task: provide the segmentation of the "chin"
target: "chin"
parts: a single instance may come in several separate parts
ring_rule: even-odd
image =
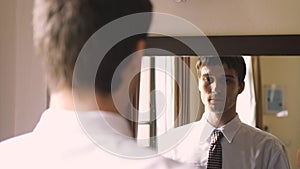
[[[224,111],[224,106],[212,106],[211,105],[210,110],[215,113],[222,114]]]

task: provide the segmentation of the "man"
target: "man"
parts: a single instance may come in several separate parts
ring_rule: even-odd
[[[130,137],[132,133],[127,120],[119,114],[124,111],[126,115],[129,89],[125,85],[131,80],[126,78],[129,73],[139,71],[142,53],[140,50],[144,49],[146,35],[140,33],[135,36],[131,36],[112,46],[111,50],[106,52],[97,71],[93,84],[89,81],[89,77],[93,72],[85,71],[94,65],[94,60],[89,60],[90,53],[95,53],[96,58],[104,56],[96,49],[103,49],[116,34],[108,33],[106,38],[99,37],[96,31],[106,29],[110,23],[124,16],[144,12],[152,11],[151,3],[147,0],[35,0],[33,16],[34,40],[37,51],[42,58],[46,74],[46,78],[50,93],[50,108],[44,112],[39,123],[33,132],[5,141],[0,143],[0,150],[1,168],[52,168],[73,168],[177,168],[187,167],[176,162],[160,157],[137,159],[156,154],[152,150],[140,149]],[[152,17],[149,13],[141,21],[132,26],[127,22],[111,32],[122,32],[129,25],[133,29],[140,27],[145,28],[144,33],[148,28]],[[93,44],[96,50],[90,51],[89,39],[95,40],[100,43]],[[123,98],[122,102],[114,102],[113,95]],[[126,59],[125,66],[118,66]],[[120,71],[114,72],[120,67]],[[117,77],[115,83],[113,77]],[[131,55],[131,59],[126,58]]]
[[[242,123],[236,111],[236,102],[238,95],[244,90],[244,79],[246,72],[245,62],[241,56],[223,57],[206,56],[201,58],[197,64],[197,69],[199,81],[199,88],[201,95],[201,99],[205,107],[205,112],[200,121],[184,126],[178,128],[184,128],[191,127],[191,131],[181,143],[174,149],[165,155],[179,161],[193,164],[200,168],[213,168],[213,167],[225,169],[239,169],[243,168],[252,169],[256,168],[263,169],[286,169],[290,168],[286,152],[284,147],[277,138],[270,134]],[[171,133],[176,133],[177,128]]]

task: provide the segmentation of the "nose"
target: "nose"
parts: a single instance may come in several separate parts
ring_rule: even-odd
[[[211,88],[212,92],[218,93],[222,93],[226,92],[226,80],[222,78],[221,79],[217,79],[211,84]]]

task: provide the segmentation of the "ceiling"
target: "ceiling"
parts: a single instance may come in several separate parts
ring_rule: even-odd
[[[221,0],[183,0],[183,2],[175,2],[178,0],[152,0],[155,12],[161,12],[171,14],[177,17],[185,18],[189,22],[193,24],[206,35],[259,35],[282,34],[300,34],[300,0]],[[154,17],[152,26],[150,30],[160,30],[167,29],[168,32],[173,35],[196,35],[196,33],[190,30],[186,24],[170,20],[160,21]]]

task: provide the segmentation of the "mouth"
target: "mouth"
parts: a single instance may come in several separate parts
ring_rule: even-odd
[[[212,103],[224,103],[224,100],[216,99],[210,99],[209,102]]]
[[[210,100],[208,101],[213,102],[225,102],[225,99],[222,97],[212,97],[208,99]]]

